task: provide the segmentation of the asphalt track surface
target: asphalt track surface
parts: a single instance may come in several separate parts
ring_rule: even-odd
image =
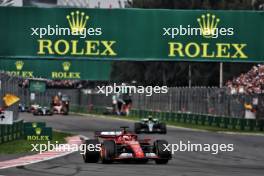
[[[166,165],[156,165],[153,161],[146,164],[123,164],[117,163],[106,165],[108,164],[95,163],[97,164],[84,163],[81,156],[78,152],[56,159],[30,165],[23,167],[0,170],[0,175],[21,176],[49,176],[53,175],[60,176],[64,175],[69,176],[142,176],[229,176],[264,176],[264,136],[250,136],[242,135],[222,134],[211,132],[205,132],[189,131],[181,129],[172,128],[168,128],[168,135],[146,135],[154,139],[165,139],[172,143],[179,143],[179,140],[202,144],[207,143],[211,144],[216,143],[234,144],[235,151],[231,152],[224,152],[214,155],[207,152],[178,152],[173,155],[173,159]],[[46,121],[47,125],[59,130],[85,135],[91,138],[94,131],[118,129],[120,126],[129,125],[133,130],[133,122],[103,118],[88,117],[75,115],[63,116],[39,117],[34,117],[28,113],[20,115],[27,121]]]

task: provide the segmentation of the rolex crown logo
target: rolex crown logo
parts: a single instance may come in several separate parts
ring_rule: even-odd
[[[33,122],[32,125],[33,128],[36,128],[37,127],[37,123]]]
[[[40,135],[42,130],[41,128],[35,128],[35,131],[37,135]]]
[[[17,70],[22,70],[24,63],[23,61],[16,61],[15,64]]]
[[[69,16],[68,14],[67,17],[66,17],[68,21],[70,28],[72,32],[78,34],[82,33],[85,29],[86,24],[88,19],[89,19],[89,17],[87,14],[86,16],[84,12],[74,11],[76,12],[71,12]]]
[[[70,62],[63,62],[62,64],[64,72],[65,71],[69,71],[71,64]]]
[[[208,13],[209,14],[203,15],[199,18],[197,18],[197,20],[199,24],[202,34],[205,38],[212,38],[214,35],[216,31],[218,23],[219,23],[220,19],[218,18],[214,15],[212,15]]]

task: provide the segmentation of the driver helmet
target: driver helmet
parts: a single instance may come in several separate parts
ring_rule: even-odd
[[[152,121],[153,119],[151,115],[149,115],[148,118],[148,120]]]

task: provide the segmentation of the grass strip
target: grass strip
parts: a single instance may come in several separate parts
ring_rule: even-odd
[[[0,144],[0,154],[15,154],[30,153],[34,153],[32,152],[31,151],[32,147],[31,144],[47,144],[48,141],[29,141],[25,139],[18,139],[20,140],[16,140]],[[55,143],[57,140],[59,144],[62,144],[66,142],[65,139],[67,137],[72,135],[72,134],[61,132],[53,131],[53,137],[50,143]]]

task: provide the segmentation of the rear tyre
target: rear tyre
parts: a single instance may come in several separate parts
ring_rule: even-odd
[[[155,160],[156,164],[167,164],[169,160],[170,158],[171,160],[171,152],[167,150],[164,149],[166,148],[165,145],[168,145],[168,142],[164,140],[156,140],[154,143],[154,154],[155,152],[158,157],[159,158]]]
[[[136,122],[134,125],[134,129],[135,133],[139,134],[141,131],[141,123]]]
[[[167,132],[166,124],[164,123],[160,123],[160,131],[162,134],[166,134]]]
[[[101,148],[101,159],[103,164],[109,164],[113,162],[113,159],[116,155],[116,145],[114,141],[112,140],[105,140],[102,145]]]
[[[68,115],[68,109],[65,107],[63,107],[61,111],[63,115]]]
[[[97,139],[92,139],[90,140],[86,140],[85,145],[86,143],[86,149],[85,154],[83,154],[83,159],[85,163],[97,163],[99,161],[100,155],[100,151],[91,151],[87,150],[88,149],[88,145],[93,145],[95,147],[101,144],[100,143]]]

